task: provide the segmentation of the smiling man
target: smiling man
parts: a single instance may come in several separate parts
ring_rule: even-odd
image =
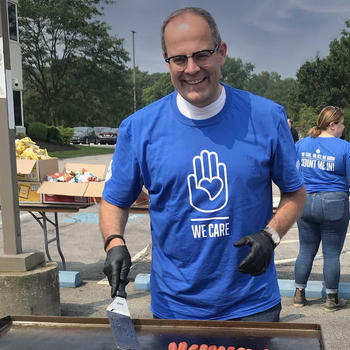
[[[163,55],[166,60],[173,84],[175,88],[184,99],[196,107],[205,107],[217,100],[223,87],[219,84],[221,73],[221,68],[225,61],[227,48],[225,43],[221,41],[220,35],[212,36],[211,31],[206,19],[191,12],[185,12],[181,15],[176,15],[167,19],[163,26],[163,38],[162,43]]]
[[[176,91],[136,112],[120,124],[116,149],[106,182],[100,209],[100,223],[107,253],[104,270],[111,286],[111,296],[115,296],[120,285],[126,283],[131,263],[124,236],[129,207],[137,198],[143,186],[149,190],[152,245],[151,294],[151,310],[155,317],[173,319],[279,321],[281,304],[273,253],[280,240],[297,218],[305,204],[305,190],[297,168],[295,149],[283,107],[267,99],[231,87],[220,82],[221,70],[226,58],[227,46],[221,39],[216,23],[208,12],[199,8],[183,8],[172,13],[165,20],[161,29],[163,55]],[[278,185],[281,191],[281,201],[274,217],[272,213],[272,180]]]

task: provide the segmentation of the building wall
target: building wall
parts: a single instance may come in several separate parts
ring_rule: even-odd
[[[12,75],[12,86],[14,90],[18,90],[23,91],[23,83],[22,64],[22,60],[20,44],[12,41],[10,41],[10,60]]]
[[[22,61],[21,48],[19,40],[18,23],[18,0],[9,0],[7,1],[9,13],[8,11],[9,19],[8,17],[9,25],[9,39],[10,60],[12,80],[12,87],[14,95],[14,104],[16,132],[19,133],[25,133],[23,113],[22,93],[23,91],[23,82]]]

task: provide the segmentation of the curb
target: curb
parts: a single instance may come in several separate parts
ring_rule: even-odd
[[[306,296],[310,298],[326,298],[326,288],[324,282],[318,281],[309,281],[306,290]],[[295,290],[295,284],[294,280],[283,280],[279,279],[278,282],[281,296],[288,297],[293,297]],[[135,279],[134,286],[134,290],[150,290],[150,274],[138,274]],[[350,299],[350,283],[343,283],[345,282],[339,284],[339,288],[338,293],[340,298]]]
[[[326,288],[324,282],[318,281],[308,281],[305,291],[306,296],[310,298],[326,298]],[[278,280],[281,296],[292,297],[294,296],[295,288],[295,284],[294,280]],[[340,298],[350,299],[350,283],[343,282],[339,284],[338,294]]]

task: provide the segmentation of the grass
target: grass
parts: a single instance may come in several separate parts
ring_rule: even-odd
[[[52,157],[61,158],[59,159],[66,158],[70,158],[95,155],[108,154],[114,153],[114,148],[102,147],[95,146],[91,146],[73,145],[75,146],[71,146],[69,150],[64,150],[50,151],[48,150],[49,155]]]

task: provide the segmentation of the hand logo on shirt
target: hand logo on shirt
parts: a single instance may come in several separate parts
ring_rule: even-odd
[[[200,155],[193,158],[193,174],[190,174],[187,179],[188,180],[189,196],[191,206],[197,210],[203,212],[213,212],[223,209],[227,203],[228,199],[227,172],[225,164],[218,161],[218,156],[216,152],[210,152],[207,150],[203,150]]]

